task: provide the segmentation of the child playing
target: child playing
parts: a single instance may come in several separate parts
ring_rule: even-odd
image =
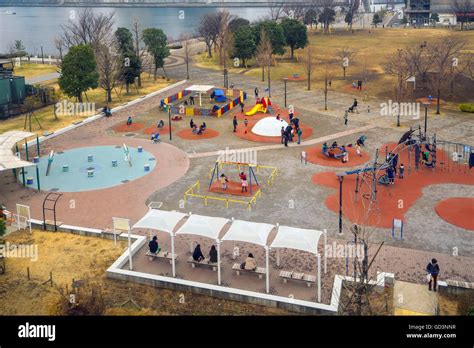
[[[220,178],[221,186],[222,184],[222,189],[225,190],[227,189],[228,178],[224,175],[226,174],[221,174]]]
[[[362,157],[361,150],[361,148],[359,144],[356,144],[355,149],[356,147],[356,152],[358,156]]]
[[[241,180],[242,190],[241,192],[243,193],[244,191],[247,192],[247,185],[248,187],[247,178],[246,176],[242,171],[239,175],[239,176]]]
[[[400,164],[399,169],[399,178],[402,179],[404,178],[404,169],[405,169],[403,164],[404,163]]]

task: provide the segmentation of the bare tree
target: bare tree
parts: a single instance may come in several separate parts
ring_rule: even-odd
[[[301,4],[296,4],[289,2],[285,4],[284,5],[282,11],[283,14],[290,18],[299,20],[303,20],[307,9]]]
[[[440,99],[442,93],[446,87],[446,83],[452,81],[453,77],[453,66],[457,66],[460,54],[467,43],[461,39],[453,37],[447,37],[442,40],[428,47],[429,53],[427,53],[434,57],[432,66],[428,75],[428,80],[431,86],[431,89],[436,93],[437,99],[437,109],[436,114],[440,114]]]
[[[467,52],[469,53],[464,54],[463,59],[464,64],[462,66],[461,70],[464,75],[473,80],[474,80],[474,53],[470,52]]]
[[[306,55],[304,55],[300,58],[303,62],[303,66],[307,75],[307,89],[311,91],[311,83],[312,73],[313,73],[316,66],[316,63],[315,58],[313,52],[313,48],[311,44],[310,43],[306,49]]]
[[[265,67],[271,65],[272,52],[273,50],[270,39],[265,30],[263,28],[260,35],[260,42],[257,48],[256,58],[259,65],[262,69],[262,82],[265,81]]]
[[[134,46],[135,54],[138,60],[138,74],[137,78],[138,88],[142,88],[141,73],[143,69],[143,64],[144,60],[145,50],[140,50],[140,46],[142,42],[142,38],[141,37],[139,28],[139,24],[137,20],[134,20],[132,24],[132,31],[134,38]]]
[[[186,34],[181,34],[180,39],[182,43],[184,52],[184,58],[186,66],[186,79],[188,80],[190,79],[189,68],[190,59],[191,51],[189,42],[191,38],[191,35],[184,33]]]
[[[227,57],[229,52],[233,46],[233,40],[231,31],[229,29],[229,22],[236,17],[232,15],[227,11],[221,11],[218,13],[219,21],[219,29],[217,37],[215,43],[217,49],[219,53],[220,63],[222,65],[226,68],[226,63]]]
[[[427,82],[427,75],[431,68],[434,62],[435,57],[431,53],[430,49],[426,49],[427,45],[426,42],[418,47],[416,45],[415,47],[411,46],[405,49],[406,53],[406,58],[412,75],[415,76],[417,73],[421,78],[423,85]]]
[[[403,96],[404,89],[405,83],[407,78],[411,76],[411,68],[408,62],[407,55],[406,51],[402,49],[398,49],[398,54],[391,57],[385,67],[386,72],[397,76],[397,86],[396,93],[397,103],[399,104]],[[397,126],[400,126],[400,107],[397,117]]]
[[[346,71],[349,66],[353,64],[358,53],[358,50],[356,49],[351,48],[347,46],[343,46],[343,47],[337,50],[337,55],[339,59],[339,61],[343,70],[343,76],[345,79],[346,75]]]
[[[202,17],[198,30],[201,37],[203,37],[208,53],[208,57],[212,59],[212,48],[216,43],[220,28],[221,23],[219,14],[215,13],[210,13],[212,14],[207,14]]]
[[[285,7],[285,2],[281,0],[269,0],[268,3],[270,20],[275,21],[277,21],[283,16]]]
[[[114,23],[115,11],[107,14],[93,12],[91,8],[85,8],[76,15],[70,18],[67,24],[61,26],[62,30],[62,34],[60,36],[61,40],[67,48],[80,44],[89,44],[95,49],[96,46],[104,43],[112,34]]]
[[[96,62],[97,60],[97,68],[99,75],[99,86],[106,91],[106,102],[112,102],[112,91],[115,87],[119,78],[119,76],[121,65],[121,60],[119,56],[113,49],[113,45],[102,45],[96,48],[98,52]]]
[[[457,19],[461,24],[461,29],[462,31],[464,27],[464,23],[471,19],[469,18],[470,13],[474,11],[474,1],[472,0],[454,0],[452,3],[451,8],[457,18]]]

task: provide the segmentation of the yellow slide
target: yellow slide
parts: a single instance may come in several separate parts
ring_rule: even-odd
[[[267,111],[267,109],[261,104],[256,104],[253,108],[253,109],[245,113],[246,116],[251,116],[257,113],[257,112],[261,112],[266,113]]]

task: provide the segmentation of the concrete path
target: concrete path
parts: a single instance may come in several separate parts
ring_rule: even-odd
[[[58,73],[52,73],[48,74],[37,76],[31,78],[27,78],[26,81],[27,84],[37,84],[46,81],[52,80],[58,78],[59,78],[60,74]]]
[[[295,143],[288,144],[289,147],[307,146],[329,141],[335,139],[365,131],[375,128],[375,125],[368,125],[365,126],[325,136],[318,138],[308,140],[303,142],[299,145]],[[279,144],[273,145],[268,145],[238,149],[235,149],[241,151],[243,150],[248,151],[256,151],[273,150],[284,149],[285,147]],[[210,151],[212,152],[194,153],[188,153],[189,158],[198,158],[215,156],[219,155],[220,151]]]
[[[403,281],[395,281],[393,302],[394,306],[394,315],[436,315],[438,306],[438,293],[436,292],[429,291],[426,285],[417,284]]]

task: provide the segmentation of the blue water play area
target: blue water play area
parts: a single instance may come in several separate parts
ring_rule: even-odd
[[[39,178],[41,189],[45,191],[76,192],[95,190],[107,188],[127,183],[150,173],[156,167],[156,158],[150,153],[140,148],[129,148],[121,146],[93,146],[72,149],[42,156],[39,160],[38,166],[39,170]],[[37,189],[36,167],[25,168],[28,186]],[[48,164],[50,168],[47,176]],[[19,179],[22,179],[20,174]]]

